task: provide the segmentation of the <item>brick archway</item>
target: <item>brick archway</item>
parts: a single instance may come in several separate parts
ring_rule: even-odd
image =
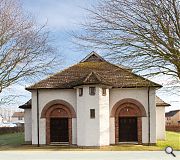
[[[111,117],[114,117],[115,119],[115,143],[118,144],[119,142],[119,118],[122,117],[136,117],[137,119],[137,134],[138,144],[142,144],[142,117],[144,117],[146,116],[146,112],[143,105],[139,102],[137,100],[131,99],[124,99],[122,100],[121,100],[114,105],[111,111]]]
[[[115,117],[116,112],[119,107],[120,106],[126,103],[133,104],[137,106],[141,112],[141,116],[144,117],[146,117],[147,116],[144,106],[138,101],[134,99],[128,98],[124,99],[123,99],[117,102],[113,107],[111,111],[111,112],[110,116],[113,117]]]
[[[71,146],[72,142],[72,118],[75,118],[76,116],[76,114],[74,110],[70,104],[66,102],[61,100],[55,100],[53,101],[52,101],[47,104],[46,104],[41,113],[41,118],[46,118],[46,144],[50,144],[51,143],[50,136],[50,119],[53,118],[68,118],[68,127],[69,143]]]
[[[62,105],[67,107],[70,113],[69,113],[72,118],[76,118],[76,113],[74,109],[71,104],[63,100],[56,99],[56,100],[51,101],[46,104],[43,109],[41,113],[41,118],[46,118],[47,110],[48,110],[54,105]]]

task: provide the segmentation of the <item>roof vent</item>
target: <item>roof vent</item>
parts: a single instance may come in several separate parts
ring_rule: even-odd
[[[104,62],[105,61],[101,56],[96,53],[96,52],[93,51],[89,54],[82,60],[79,62]]]

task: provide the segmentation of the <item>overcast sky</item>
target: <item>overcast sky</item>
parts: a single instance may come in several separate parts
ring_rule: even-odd
[[[38,23],[43,24],[47,22],[48,26],[47,26],[52,33],[54,40],[54,42],[57,47],[59,51],[59,55],[63,57],[62,69],[63,68],[78,62],[90,52],[90,50],[84,51],[77,51],[71,42],[71,36],[67,33],[73,30],[74,31],[80,31],[80,27],[79,24],[83,22],[86,18],[86,11],[82,8],[88,8],[91,4],[95,4],[97,0],[22,0],[23,5],[24,9],[32,13],[36,18]],[[10,92],[16,94],[23,95],[23,97],[18,98],[18,103],[14,104],[15,107],[26,102],[31,96],[29,92],[24,90],[25,86],[21,84],[17,84],[10,87],[10,89],[3,91],[4,96]],[[180,97],[176,94],[171,94],[171,92],[163,92],[163,89],[157,92],[158,96],[168,103],[170,103],[172,106],[166,109],[166,111],[175,109],[179,109],[180,103]],[[160,78],[154,78],[155,82],[162,84],[166,83],[167,79],[165,76]],[[101,54],[103,53],[98,53]],[[30,84],[25,84],[28,85]]]

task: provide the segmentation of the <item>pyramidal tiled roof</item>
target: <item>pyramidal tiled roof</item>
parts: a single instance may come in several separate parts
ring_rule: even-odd
[[[91,52],[90,54],[77,64],[74,65],[47,78],[31,86],[26,88],[27,90],[40,89],[51,89],[55,88],[64,89],[68,89],[76,87],[76,86],[94,84],[101,84],[108,85],[115,88],[126,88],[145,87],[149,87],[147,86],[156,87],[162,87],[162,86],[149,80],[135,74],[130,70],[118,66],[110,63],[108,62],[96,53],[95,52]]]

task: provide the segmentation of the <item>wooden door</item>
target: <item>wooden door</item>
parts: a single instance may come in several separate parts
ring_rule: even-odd
[[[51,142],[62,142],[60,143],[65,142],[65,143],[69,142],[68,126],[68,118],[51,118],[50,121],[50,138]]]
[[[136,142],[138,141],[137,134],[137,117],[120,117],[119,120],[119,142]]]

